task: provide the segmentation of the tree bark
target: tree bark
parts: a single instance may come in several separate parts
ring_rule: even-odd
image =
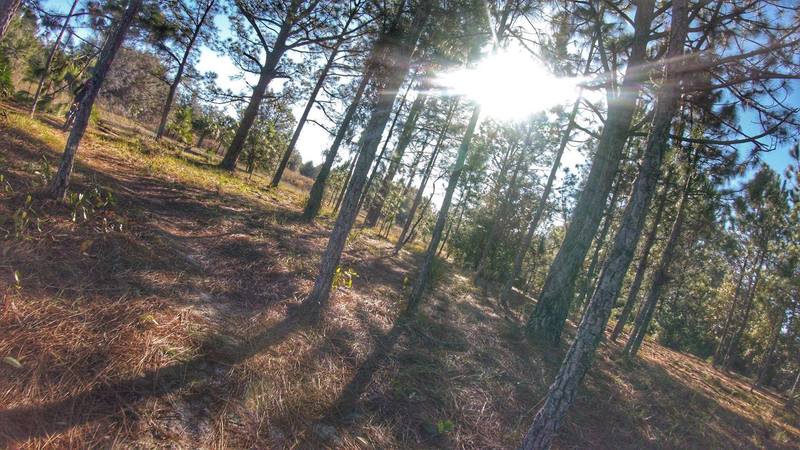
[[[157,141],[161,139],[165,132],[168,120],[169,114],[172,108],[177,91],[177,89],[181,83],[185,68],[193,48],[207,17],[214,5],[215,1],[209,1],[206,6],[200,19],[196,24],[178,67],[175,77],[169,87],[168,93],[162,112],[155,138]]]
[[[375,178],[379,172],[381,163],[384,159],[389,144],[391,140],[399,118],[406,103],[408,93],[410,92],[411,86],[410,82],[397,108],[380,152],[375,161],[361,196],[358,203],[357,210],[361,211],[363,205],[369,195],[369,192]]]
[[[366,180],[367,173],[374,157],[385,126],[388,120],[399,89],[408,73],[414,48],[428,19],[432,3],[422,2],[417,6],[409,33],[402,33],[395,24],[386,36],[385,51],[378,52],[380,57],[376,62],[379,66],[376,78],[378,82],[378,95],[372,111],[371,117],[362,135],[361,142],[362,148],[329,241],[320,263],[319,271],[313,290],[303,302],[314,311],[319,312],[327,305],[335,271],[339,264],[346,240],[358,212],[357,205]]]
[[[693,178],[694,164],[691,162],[677,208],[676,216],[656,270],[646,299],[637,316],[634,328],[622,353],[629,357],[635,357],[643,341],[658,305],[663,290],[670,278],[669,273],[685,220],[685,210],[691,184]]]
[[[30,112],[30,117],[34,117],[39,100],[42,93],[45,82],[49,74],[51,66],[60,45],[62,37],[66,30],[76,8],[79,0],[74,0],[54,43],[46,61],[44,69],[39,81],[34,95]]]
[[[639,292],[647,269],[650,253],[657,238],[658,230],[667,202],[669,187],[674,173],[671,169],[665,178],[662,190],[657,201],[658,205],[651,225],[645,240],[637,266],[636,272],[628,293],[627,299],[619,318],[611,334],[611,340],[615,342],[623,330],[637,301]]]
[[[105,79],[111,67],[113,61],[126,36],[128,30],[134,18],[142,5],[143,0],[130,0],[124,13],[118,22],[112,38],[107,41],[101,53],[91,76],[85,86],[85,94],[79,105],[74,124],[67,141],[63,156],[57,173],[52,182],[50,189],[51,193],[56,199],[61,200],[65,198],[74,164],[75,155],[88,124],[94,102]]]
[[[451,204],[453,195],[460,178],[475,129],[480,116],[480,107],[476,105],[474,109],[457,154],[455,163],[450,176],[443,201],[432,234],[420,271],[414,283],[407,307],[408,311],[414,311],[421,300],[428,282],[433,263],[447,218],[447,214]]]
[[[349,129],[351,122],[360,102],[367,85],[372,76],[371,70],[365,69],[354,96],[341,122],[333,143],[328,151],[324,162],[313,184],[302,215],[303,220],[310,221],[314,219],[318,214],[321,207],[327,181],[340,146]]]
[[[602,336],[614,302],[619,292],[644,224],[644,220],[659,177],[661,163],[667,144],[671,121],[676,111],[680,90],[673,75],[682,54],[688,26],[687,21],[688,9],[686,0],[673,0],[672,5],[672,27],[669,46],[665,60],[664,81],[656,96],[652,125],[641,166],[612,247],[603,268],[601,277],[585,314],[578,328],[576,337],[570,348],[548,393],[521,445],[521,449],[528,450],[549,448],[560,425],[574,401],[578,388],[590,366],[597,346]],[[641,9],[651,9],[652,3],[645,5],[643,1],[639,3],[638,16]]]
[[[591,294],[589,287],[593,285],[595,275],[599,261],[600,253],[605,245],[608,234],[610,230],[623,182],[622,177],[622,173],[618,173],[616,179],[610,201],[608,203],[603,214],[603,225],[595,241],[595,249],[590,260],[590,263],[585,276],[581,284],[577,311],[586,301],[586,296]]]
[[[758,262],[753,280],[747,292],[744,315],[738,327],[732,336],[729,342],[723,358],[723,365],[726,370],[729,370],[732,363],[731,358],[733,351],[738,345],[738,343],[746,328],[749,321],[749,317],[752,309],[756,292],[759,284],[766,255],[766,251],[762,250]]]
[[[18,10],[22,0],[0,0],[0,42],[2,40],[8,30],[10,24],[16,16]]]
[[[458,101],[454,101],[448,111],[445,122],[437,137],[437,141],[427,163],[422,179],[418,188],[407,218],[392,254],[397,255],[405,243],[406,236],[413,222],[413,219],[424,195],[424,191],[432,173],[435,163],[445,139],[452,120],[453,115],[458,105]]]
[[[286,18],[283,22],[272,49],[268,53],[264,64],[259,75],[259,79],[248,104],[243,113],[242,118],[229,148],[219,166],[232,172],[235,170],[237,161],[244,147],[250,130],[256,119],[263,99],[270,83],[275,78],[278,64],[287,49],[286,43],[291,31],[293,24],[291,17],[295,15],[301,2],[293,1],[289,3],[291,9],[286,12]]]
[[[742,288],[747,270],[750,254],[749,247],[743,261],[736,286],[734,291],[734,295],[729,309],[726,318],[721,335],[716,347],[713,359],[713,365],[716,366],[722,362],[722,350],[725,346],[733,319],[733,317],[738,307]]]
[[[653,0],[638,1],[634,23],[634,30],[630,55],[619,95],[609,103],[606,122],[598,142],[596,153],[584,188],[574,210],[565,238],[550,268],[536,306],[527,322],[528,333],[542,337],[552,345],[558,342],[572,301],[575,281],[581,270],[585,256],[595,235],[602,216],[602,209],[596,206],[605,204],[620,162],[641,87],[642,70],[640,66],[645,62],[646,47],[649,40],[654,4]]]
[[[366,216],[364,225],[368,227],[374,227],[381,214],[387,196],[391,187],[391,184],[399,168],[407,148],[411,141],[413,134],[416,129],[416,124],[427,99],[427,95],[419,92],[410,109],[402,130],[398,139],[397,146],[394,151],[389,162],[388,166],[377,193],[371,202]]]

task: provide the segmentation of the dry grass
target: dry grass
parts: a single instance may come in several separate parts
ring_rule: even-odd
[[[80,151],[73,191],[84,192],[98,186],[115,197],[116,204],[73,222],[71,209],[40,196],[43,155],[53,167],[65,137],[45,121],[30,121],[12,112],[0,131],[1,171],[13,190],[0,194],[0,226],[11,234],[0,242],[0,357],[15,357],[23,368],[0,363],[0,447],[41,448],[123,447],[346,448],[515,448],[560,361],[564,349],[544,350],[523,338],[514,319],[505,319],[457,268],[442,264],[439,281],[418,315],[409,318],[401,313],[417,260],[416,252],[390,258],[391,244],[366,231],[351,240],[341,264],[359,273],[352,289],[339,289],[323,323],[310,324],[297,306],[311,284],[330,224],[325,219],[312,226],[296,222],[307,185],[301,178],[276,191],[263,189],[267,179],[219,172],[201,155],[178,152],[133,139],[136,129],[108,124],[92,132]],[[781,410],[781,398],[767,391],[750,392],[746,382],[714,370],[700,360],[647,343],[638,362],[617,361],[618,347],[605,344],[556,445],[560,448],[795,448],[800,436],[797,416]],[[38,219],[16,237],[11,217],[23,207]]]

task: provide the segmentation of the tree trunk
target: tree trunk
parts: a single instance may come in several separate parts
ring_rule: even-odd
[[[307,221],[313,220],[318,214],[321,207],[325,189],[329,175],[341,144],[348,130],[353,117],[357,109],[367,85],[372,75],[371,70],[365,69],[364,74],[357,88],[354,96],[348,108],[340,125],[333,143],[327,153],[326,158],[314,182],[310,191],[309,198],[304,208],[302,218]]]
[[[270,187],[277,187],[280,182],[284,171],[295,148],[301,132],[316,101],[316,98],[324,83],[330,70],[334,63],[340,46],[345,39],[342,35],[336,42],[332,48],[331,53],[324,66],[311,93],[304,110],[296,126],[295,130],[272,179]],[[345,28],[345,32],[349,25],[349,21]]]
[[[107,41],[94,68],[92,76],[87,81],[85,87],[85,94],[79,105],[74,124],[67,141],[63,156],[57,173],[51,185],[51,193],[57,200],[64,200],[69,184],[71,173],[73,169],[75,155],[88,124],[94,102],[105,79],[111,67],[112,62],[123,42],[131,23],[141,7],[143,0],[130,0],[124,13],[118,22],[112,38]]]
[[[249,132],[257,117],[262,100],[266,94],[269,84],[275,77],[278,64],[287,49],[286,43],[293,25],[292,19],[300,3],[293,0],[290,4],[294,10],[287,11],[285,19],[273,45],[272,49],[267,55],[265,63],[260,72],[259,79],[248,104],[243,113],[242,118],[229,148],[219,166],[231,172],[235,171],[237,161],[245,145]]]
[[[357,210],[361,211],[363,205],[369,195],[370,190],[374,180],[380,170],[380,166],[385,157],[386,151],[391,140],[398,120],[406,103],[407,96],[410,91],[412,83],[409,84],[397,108],[388,132],[378,157],[376,158],[362,194],[358,203]]]
[[[362,151],[363,146],[359,144],[359,146],[355,154],[351,160],[348,169],[348,173],[338,194],[334,205],[334,211],[338,211],[345,196],[345,194],[348,188],[354,172],[357,162]]]
[[[642,306],[636,319],[634,328],[623,351],[626,356],[633,357],[637,354],[649,327],[659,302],[663,290],[670,278],[669,272],[682,230],[685,218],[685,210],[691,184],[693,178],[694,164],[690,163],[681,197],[678,204],[676,216],[658,266],[654,274],[650,289],[645,302]]]
[[[480,253],[476,266],[476,270],[473,279],[476,281],[483,277],[489,262],[489,258],[495,240],[499,231],[503,226],[503,221],[507,215],[507,208],[510,204],[514,204],[517,200],[508,192],[500,196],[500,189],[498,189],[496,198],[498,202],[494,212],[490,226],[486,234],[486,239]],[[508,183],[508,189],[514,189],[515,184],[523,164],[525,151],[529,149],[532,128],[530,128],[522,147],[517,154],[517,160],[511,177]]]
[[[373,227],[376,223],[381,214],[385,201],[391,187],[391,184],[396,174],[404,156],[407,148],[411,141],[413,134],[416,129],[416,124],[427,99],[427,95],[419,92],[411,107],[398,140],[397,146],[391,157],[385,174],[382,180],[378,191],[371,202],[366,216],[364,225],[368,227]]]
[[[755,296],[760,280],[766,252],[762,250],[758,262],[753,280],[747,292],[744,315],[739,326],[732,336],[728,344],[723,360],[723,365],[726,370],[729,370],[732,363],[731,359],[733,351],[738,345],[738,343],[746,328],[749,321],[749,317],[753,306]]]
[[[8,30],[10,24],[16,16],[22,0],[0,0],[0,42]]]
[[[574,210],[565,238],[550,268],[536,306],[526,323],[529,333],[543,337],[547,342],[554,344],[558,342],[573,298],[574,283],[581,270],[586,254],[599,226],[603,209],[596,206],[605,204],[620,162],[641,87],[642,71],[640,66],[645,62],[646,47],[649,40],[654,4],[653,0],[639,1],[635,17],[631,51],[620,93],[608,106],[607,118],[598,142],[595,156],[583,190]]]
[[[766,374],[772,361],[778,343],[783,322],[783,315],[781,311],[780,315],[776,315],[777,319],[770,338],[767,353],[751,388],[752,389],[763,384],[766,378]]]
[[[422,179],[418,188],[406,221],[393,251],[394,255],[398,254],[405,243],[405,239],[413,222],[413,219],[424,195],[424,191],[432,173],[435,163],[445,139],[451,123],[452,117],[458,105],[458,101],[454,101],[448,111],[444,125],[440,131],[436,143],[427,163]]]
[[[413,311],[421,300],[423,296],[442,234],[447,219],[447,215],[455,189],[459,181],[475,129],[480,116],[480,107],[476,105],[474,109],[457,154],[455,163],[450,176],[444,197],[424,260],[412,290],[407,307],[409,311]]]
[[[738,306],[742,288],[744,283],[744,278],[746,274],[750,254],[748,249],[742,264],[730,308],[729,308],[720,338],[715,350],[713,361],[713,365],[716,366],[722,362],[722,350],[725,346],[733,319],[735,313]]]
[[[69,22],[77,6],[79,0],[74,0],[54,43],[46,61],[44,69],[39,81],[34,95],[30,112],[30,117],[34,117],[37,105],[40,99],[46,79],[47,79],[50,71],[50,67],[54,59],[60,45],[64,33],[68,27]]]
[[[646,237],[637,266],[636,272],[628,293],[627,299],[619,318],[611,335],[611,340],[615,342],[623,330],[634,307],[637,302],[638,294],[642,284],[647,269],[650,252],[657,238],[658,230],[667,202],[669,188],[674,171],[670,170],[665,179],[663,187],[658,200],[658,204],[653,221]]]
[[[593,285],[595,274],[599,260],[600,253],[605,245],[608,234],[610,230],[623,182],[621,171],[617,175],[610,201],[607,205],[603,214],[603,225],[598,236],[596,238],[595,249],[590,260],[590,263],[585,276],[581,283],[578,305],[579,307],[575,310],[579,310],[586,300],[587,295],[591,294],[589,287]]]
[[[313,310],[319,312],[326,306],[329,298],[335,272],[338,266],[348,236],[358,212],[357,205],[366,180],[367,173],[374,157],[384,129],[390,115],[399,89],[408,73],[414,48],[429,17],[432,5],[428,2],[422,2],[417,7],[409,33],[403,33],[394,26],[385,37],[387,48],[379,53],[380,59],[374,61],[382,67],[377,67],[378,94],[370,119],[361,137],[361,150],[355,169],[325,251],[321,259],[319,271],[314,287],[304,303]]]
[[[172,108],[177,91],[180,84],[190,55],[194,47],[197,37],[198,37],[208,15],[214,5],[215,1],[209,1],[200,19],[193,30],[192,34],[178,66],[176,74],[172,82],[169,87],[167,98],[163,107],[161,116],[155,139],[160,140],[165,132],[168,120],[169,114]]]
[[[574,401],[578,389],[591,364],[597,346],[602,336],[614,302],[619,292],[644,224],[644,220],[659,177],[661,163],[668,139],[671,121],[676,111],[680,90],[674,79],[675,66],[680,63],[688,26],[686,0],[673,0],[672,5],[672,25],[669,48],[665,58],[664,81],[656,96],[652,126],[648,137],[644,156],[627,205],[596,289],[593,294],[586,312],[578,328],[576,337],[570,348],[548,393],[521,445],[521,449],[528,450],[549,448],[560,425]],[[652,3],[640,1],[637,17],[642,9],[652,11]]]

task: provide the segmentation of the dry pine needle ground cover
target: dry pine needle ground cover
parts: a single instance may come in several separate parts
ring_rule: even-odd
[[[443,261],[437,267],[433,289],[420,313],[412,318],[401,314],[418,258],[415,252],[390,257],[391,244],[366,230],[351,236],[342,265],[359,273],[351,288],[338,288],[323,323],[309,324],[296,306],[310,288],[330,225],[328,217],[311,226],[297,221],[308,183],[295,175],[288,186],[269,191],[263,176],[233,176],[217,171],[204,157],[143,142],[134,125],[105,121],[91,130],[80,149],[72,191],[76,193],[66,205],[53,203],[42,193],[66,139],[53,119],[29,120],[11,105],[2,105],[8,112],[0,129],[0,357],[13,358],[0,364],[0,448],[166,447],[173,448],[515,448],[558,366],[565,349],[544,350],[521,336],[516,319],[505,319],[467,277]],[[618,361],[619,348],[605,343],[557,442],[556,448],[798,448],[798,416],[784,411],[776,393],[750,389],[747,381],[721,373],[698,359],[647,343],[638,362]],[[531,302],[521,297],[516,300],[518,317]]]

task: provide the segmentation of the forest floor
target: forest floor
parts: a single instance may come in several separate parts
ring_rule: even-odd
[[[83,448],[87,447],[198,448],[516,448],[567,348],[543,349],[520,333],[520,319],[533,300],[517,297],[514,317],[508,318],[459,269],[443,260],[435,266],[433,286],[419,314],[404,316],[403,307],[419,257],[419,246],[392,258],[391,243],[364,229],[351,235],[341,265],[358,273],[350,288],[338,287],[323,321],[314,325],[303,319],[297,306],[310,289],[332,220],[326,216],[313,225],[298,220],[309,182],[295,174],[278,190],[267,190],[266,178],[221,173],[202,155],[154,147],[141,139],[143,131],[130,124],[103,122],[90,130],[79,152],[68,205],[48,201],[44,187],[56,167],[66,136],[47,115],[34,121],[11,105],[0,105],[8,112],[0,117],[0,359],[0,444],[0,448]],[[637,361],[619,360],[620,346],[605,341],[554,446],[558,448],[799,448],[800,418],[784,409],[782,397],[766,389],[750,389],[750,380],[716,370],[702,360],[646,342]]]

